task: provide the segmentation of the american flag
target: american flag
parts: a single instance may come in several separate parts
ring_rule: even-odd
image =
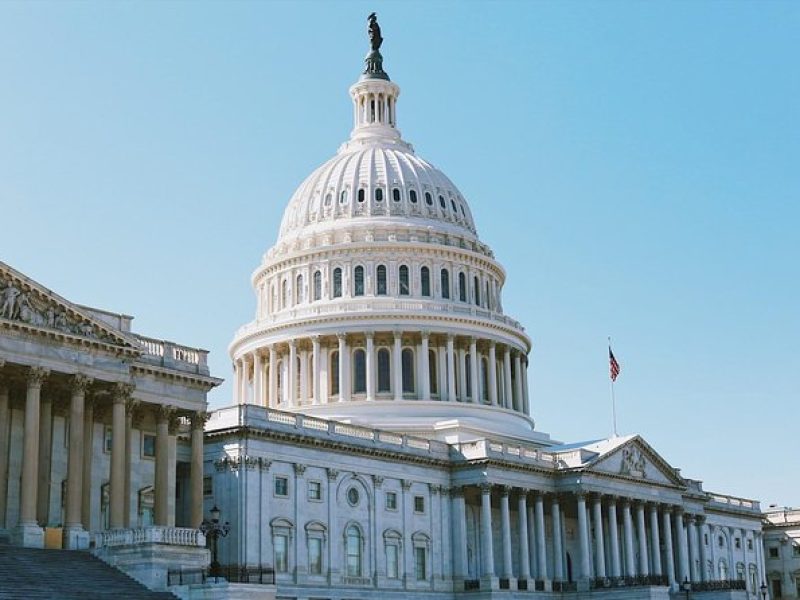
[[[609,355],[610,375],[611,381],[615,382],[617,378],[620,373],[621,369],[619,364],[615,358],[610,346],[609,347]]]

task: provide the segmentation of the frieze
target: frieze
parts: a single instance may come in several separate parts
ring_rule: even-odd
[[[243,467],[248,470],[253,470],[268,471],[273,462],[263,457],[245,456],[239,456],[229,457],[225,457],[214,461],[214,465],[217,472],[230,471],[239,471]]]

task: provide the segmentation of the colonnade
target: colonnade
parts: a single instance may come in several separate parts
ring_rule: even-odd
[[[110,411],[111,421],[108,520],[110,529],[131,527],[131,464],[131,448],[135,427],[140,426],[145,409],[151,411],[156,421],[154,507],[154,525],[174,526],[174,509],[170,503],[170,482],[175,477],[175,463],[171,456],[178,425],[178,413],[172,406],[143,404],[133,398],[134,386],[125,382],[99,382],[84,374],[51,374],[46,368],[20,366],[15,369],[15,379],[22,375],[25,391],[19,497],[19,517],[17,523],[7,523],[8,503],[9,452],[0,454],[0,527],[16,526],[12,532],[16,544],[41,547],[43,540],[42,527],[49,524],[49,497],[52,475],[52,426],[53,398],[66,388],[69,394],[67,452],[67,470],[64,502],[64,548],[87,547],[92,518],[92,494],[96,492],[92,477],[95,422]],[[203,436],[204,411],[191,414],[190,525],[197,528],[202,520]],[[8,448],[10,431],[10,404],[9,381],[0,369],[0,447]],[[45,384],[53,381],[53,393],[49,393]]]
[[[706,565],[706,546],[703,542],[705,516],[686,513],[682,507],[585,492],[554,494],[485,483],[456,489],[453,494],[454,577],[466,579],[470,578],[467,560],[467,518],[465,496],[479,503],[479,577],[543,581],[542,590],[556,582],[635,578],[643,584],[668,584],[674,588],[685,580],[696,582],[707,581],[710,577],[699,565]],[[494,551],[495,540],[492,532],[499,529],[501,552]],[[516,528],[516,545],[512,547],[512,528]],[[498,511],[500,520],[499,528],[492,523]],[[516,506],[516,518],[512,520],[511,506]]]
[[[501,407],[529,414],[526,354],[518,348],[489,339],[431,332],[407,332],[396,330],[329,336],[314,335],[269,345],[241,356],[235,362],[237,403],[252,403],[278,409],[360,399],[369,401],[381,399],[437,399],[445,401],[478,403]]]

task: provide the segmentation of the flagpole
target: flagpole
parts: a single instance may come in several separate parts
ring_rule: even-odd
[[[610,377],[610,390],[612,406],[612,418],[613,436],[614,438],[618,437],[617,426],[616,404],[615,402],[614,379]],[[611,338],[612,337],[608,336],[608,345],[610,351],[611,345]]]

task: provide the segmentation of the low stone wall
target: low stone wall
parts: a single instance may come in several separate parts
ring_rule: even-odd
[[[168,590],[182,600],[276,600],[276,585],[234,584],[222,581],[218,583],[209,582],[202,584],[171,586]]]
[[[92,551],[98,558],[124,572],[152,590],[167,590],[167,574],[169,570],[188,569],[202,569],[208,567],[210,560],[210,551],[206,548],[194,546],[182,546],[153,542],[146,542],[133,545],[115,545],[96,548]]]

